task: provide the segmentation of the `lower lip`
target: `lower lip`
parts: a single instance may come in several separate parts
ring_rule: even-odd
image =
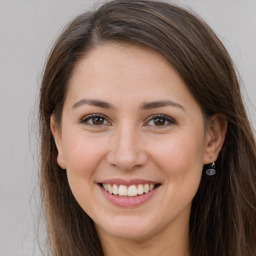
[[[140,196],[128,197],[124,197],[115,195],[108,193],[105,189],[100,186],[101,190],[108,201],[109,201],[115,205],[121,207],[134,207],[139,206],[145,203],[151,199],[155,194],[160,186],[157,187],[146,194],[138,195]]]

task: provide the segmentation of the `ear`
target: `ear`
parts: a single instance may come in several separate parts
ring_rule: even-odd
[[[56,123],[53,114],[50,119],[50,125],[51,131],[55,141],[56,146],[58,151],[57,162],[62,169],[66,169],[66,165],[64,156],[63,151],[62,143],[61,134],[60,128],[58,127]]]
[[[206,130],[206,135],[204,160],[204,164],[208,164],[213,162],[217,160],[220,151],[222,147],[224,142],[227,129],[227,122],[224,116],[220,114],[215,114],[217,115],[212,116],[208,122]]]

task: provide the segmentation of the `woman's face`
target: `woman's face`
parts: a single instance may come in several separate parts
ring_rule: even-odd
[[[52,117],[52,130],[55,135],[59,153],[58,158],[59,165],[66,170],[70,187],[77,201],[83,209],[95,222],[99,234],[106,234],[121,238],[142,239],[154,236],[164,231],[182,226],[187,228],[189,219],[191,203],[199,185],[203,164],[210,162],[207,149],[208,139],[204,124],[203,116],[199,106],[174,68],[161,56],[156,52],[135,46],[120,44],[104,44],[95,48],[83,59],[76,66],[70,81],[69,87],[64,105],[61,127],[57,130]]]

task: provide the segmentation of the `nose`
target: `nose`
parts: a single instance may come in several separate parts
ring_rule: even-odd
[[[110,149],[107,155],[107,159],[108,163],[122,170],[133,170],[146,164],[148,158],[147,154],[143,148],[143,144],[141,140],[141,136],[140,132],[135,129],[130,128],[126,127],[127,128],[121,128],[116,131],[112,136],[110,143]]]

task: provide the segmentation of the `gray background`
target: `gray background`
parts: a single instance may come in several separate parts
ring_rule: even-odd
[[[38,203],[38,162],[36,110],[39,87],[46,56],[54,40],[65,24],[78,14],[97,3],[92,0],[75,0],[71,1],[63,0],[59,1],[53,0],[0,0],[0,132],[0,242],[0,256],[40,255],[36,240],[40,207]],[[256,93],[256,0],[188,0],[186,1],[171,1],[175,3],[184,4],[194,10],[208,22],[226,46],[232,57],[239,72],[243,85],[243,94],[254,129],[256,125],[255,111]],[[42,237],[45,232],[41,231]]]

